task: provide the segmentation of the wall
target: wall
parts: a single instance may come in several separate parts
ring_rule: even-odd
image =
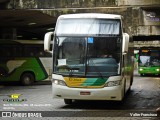
[[[10,8],[23,9],[39,8],[43,9],[52,8],[78,8],[95,7],[114,6],[118,6],[117,0],[10,0]]]
[[[159,35],[160,33],[160,4],[160,0],[3,0],[1,4],[1,6],[3,2],[3,9],[21,9],[39,9],[39,10],[43,9],[43,13],[46,14],[56,17],[57,17],[62,14],[83,13],[91,12],[104,13],[119,14],[123,16],[124,18],[124,26],[125,32],[136,36],[141,35]]]
[[[160,5],[160,1],[158,0],[116,0],[118,1],[118,5],[121,6],[145,6],[152,5],[153,6],[154,5],[158,6],[156,5]]]

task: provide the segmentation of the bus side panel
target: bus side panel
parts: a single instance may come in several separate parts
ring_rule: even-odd
[[[15,59],[9,60],[5,63],[2,64],[1,69],[4,69],[4,74],[0,76],[0,80],[3,81],[19,81],[21,76],[24,72],[32,72],[34,74],[35,78],[36,81],[41,80],[43,80],[47,78],[48,76],[46,72],[43,68],[38,59],[34,58],[17,58]]]
[[[124,73],[123,73],[126,80],[126,92],[129,88],[130,89],[131,84],[132,86],[133,78],[134,64],[134,50],[131,42],[129,45],[129,46],[127,55],[124,55]]]

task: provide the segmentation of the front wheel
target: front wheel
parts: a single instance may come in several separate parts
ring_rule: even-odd
[[[27,85],[31,85],[34,81],[34,75],[30,73],[24,73],[21,77],[21,84],[26,86]]]
[[[140,76],[143,76],[143,74],[140,74]]]
[[[65,104],[72,104],[72,99],[64,99]]]

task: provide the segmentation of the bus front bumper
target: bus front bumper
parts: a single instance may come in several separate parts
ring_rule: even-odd
[[[121,85],[117,86],[109,87],[90,89],[89,87],[89,89],[83,88],[70,88],[66,86],[57,85],[53,83],[52,84],[52,88],[53,98],[71,99],[80,100],[110,100],[121,101],[123,97],[124,91],[123,89],[122,91],[122,87]]]
[[[147,67],[149,68],[145,67],[140,67],[138,71],[140,75],[141,74],[149,74],[156,75],[160,74],[160,68],[156,67]]]

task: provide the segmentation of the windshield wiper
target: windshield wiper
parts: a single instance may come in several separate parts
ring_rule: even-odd
[[[75,67],[78,65],[73,66],[73,67],[66,65],[58,65],[60,66],[56,66],[60,69],[67,69],[69,72],[69,77],[73,77],[72,76],[75,70],[79,70],[79,68]]]
[[[98,76],[104,80],[105,80],[102,74],[98,69],[98,67],[96,67],[96,66],[92,59],[89,58],[91,57],[87,57],[88,62],[88,66],[89,66],[89,62],[91,62],[91,65],[95,66],[93,67],[95,70],[95,71],[98,75]]]
[[[74,67],[69,69],[70,70],[69,77],[72,77],[75,70],[79,70],[79,68],[75,68],[75,65]]]
[[[151,62],[147,62],[143,65],[146,66],[151,66]]]

